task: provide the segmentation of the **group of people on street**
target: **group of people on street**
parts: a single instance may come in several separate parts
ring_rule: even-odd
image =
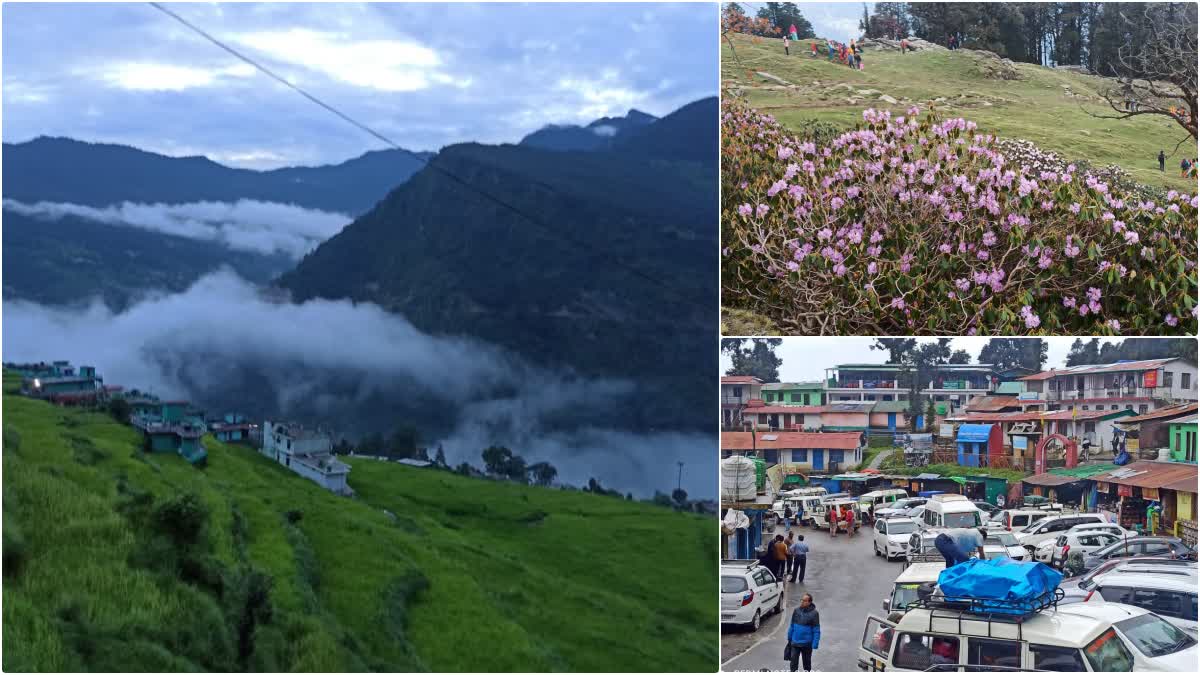
[[[786,536],[776,535],[768,545],[764,557],[760,562],[770,570],[777,579],[786,580],[793,583],[804,583],[807,559],[809,548],[804,539],[804,535],[795,536],[790,530]]]
[[[838,523],[843,522],[847,528],[848,536],[852,537],[856,534],[854,509],[849,507],[845,508],[840,518],[839,517],[836,508],[831,506],[828,513],[828,519],[831,537],[837,537],[838,528]]]

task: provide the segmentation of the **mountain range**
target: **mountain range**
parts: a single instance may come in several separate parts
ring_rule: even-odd
[[[660,119],[635,111],[580,127],[552,127],[533,133],[517,145],[458,144],[444,148],[424,166],[397,151],[371,153],[338,165],[257,172],[226,167],[201,157],[171,158],[126,147],[50,138],[4,146],[5,200],[62,202],[100,207],[122,202],[167,203],[255,199],[360,215],[293,265],[283,257],[231,251],[220,244],[71,218],[61,218],[55,227],[4,209],[4,299],[30,299],[45,304],[69,304],[97,295],[119,310],[147,291],[177,291],[219,265],[230,265],[250,281],[270,282],[298,301],[320,298],[369,302],[403,316],[425,333],[474,338],[498,345],[533,364],[593,377],[633,380],[642,391],[595,417],[583,406],[568,415],[567,427],[585,421],[640,430],[707,428],[711,373],[716,371],[718,106],[715,97],[694,102]],[[222,393],[239,392],[239,400],[221,404],[263,405],[265,379],[251,367],[231,369],[241,381],[222,381]],[[402,406],[391,402],[363,426],[386,429]],[[606,142],[578,148],[582,133]],[[600,127],[616,129],[610,136],[593,133]]]

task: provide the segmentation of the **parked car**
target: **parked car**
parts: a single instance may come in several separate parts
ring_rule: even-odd
[[[907,611],[907,605],[918,599],[918,590],[922,584],[932,583],[936,584],[940,574],[945,568],[944,562],[921,562],[908,565],[896,579],[890,595],[883,600],[882,609],[886,615],[891,615],[896,612],[902,613]]]
[[[873,531],[873,548],[876,556],[882,555],[889,561],[894,557],[901,557],[905,556],[909,543],[909,536],[918,530],[916,522],[907,518],[900,517],[896,518],[877,518]]]
[[[1070,533],[1073,532],[1086,531],[1107,532],[1115,535],[1119,538],[1134,537],[1139,536],[1137,532],[1124,528],[1118,524],[1109,522],[1103,523],[1086,523],[1074,526],[1066,532]]]
[[[858,498],[859,502],[862,506],[862,512],[866,515],[874,517],[874,513],[878,509],[886,508],[895,503],[897,500],[909,497],[907,491],[896,488],[892,489],[877,490],[865,493]]]
[[[918,528],[920,526],[926,506],[924,505],[917,505],[903,512],[902,515],[918,523]]]
[[[844,498],[825,502],[820,509],[811,514],[813,526],[819,529],[830,529],[830,524],[828,518],[828,513],[831,508],[836,511],[837,523],[837,532],[847,531],[844,519],[844,514],[847,509],[854,511],[854,530],[858,531],[862,524],[862,514],[858,501],[852,498]]]
[[[1000,507],[983,500],[972,500],[972,503],[984,513],[986,514],[987,518],[990,518],[1001,511]]]
[[[1016,539],[1013,534],[1003,530],[1002,532],[989,532],[985,538],[984,550],[987,558],[1001,557],[1001,553],[996,549],[1003,549],[1003,555],[1018,561],[1029,560],[1029,555],[1027,551]]]
[[[1094,513],[1081,513],[1070,515],[1055,515],[1040,520],[1020,531],[1014,533],[1019,542],[1033,554],[1040,543],[1048,539],[1053,540],[1059,535],[1078,525],[1089,523],[1101,524],[1107,522],[1102,514]]]
[[[771,613],[781,611],[783,606],[783,582],[756,561],[738,561],[723,561],[720,566],[721,600],[721,623],[746,625],[756,632],[760,628],[762,618]]]
[[[1073,551],[1079,551],[1085,554],[1099,549],[1121,538],[1116,535],[1106,532],[1084,530],[1066,532],[1053,539],[1047,539],[1041,542],[1035,549],[1033,556],[1034,560],[1058,567],[1067,560],[1069,553]]]
[[[1195,639],[1197,632],[1197,575],[1145,574],[1132,574],[1110,573],[1097,578],[1091,590],[1084,599],[1084,603],[1119,603],[1149,610],[1187,632]]]
[[[1194,672],[1198,652],[1196,639],[1159,616],[1139,607],[1112,603],[1087,606],[1072,604],[1049,608],[1016,622],[988,618],[963,610],[911,608],[896,621],[868,616],[857,660],[860,670],[924,670],[961,666],[967,670],[982,669],[1123,672],[1139,671]]]
[[[1195,549],[1189,546],[1178,538],[1162,536],[1148,536],[1116,541],[1106,547],[1084,555],[1083,566],[1084,573],[1094,569],[1107,560],[1140,556],[1182,557],[1195,555]]]
[[[921,497],[900,498],[887,507],[875,509],[875,517],[886,517],[904,513],[910,510],[914,507],[925,504],[928,500]]]
[[[921,529],[958,528],[974,528],[981,527],[983,523],[983,516],[981,511],[964,496],[955,494],[940,494],[934,496],[927,502],[918,522]]]
[[[1053,511],[1045,510],[1023,509],[1007,509],[1000,512],[1000,516],[999,520],[1001,528],[1011,532],[1015,532],[1023,530],[1030,525],[1038,521],[1057,514]]]
[[[1017,560],[1025,560],[1027,556],[1026,550],[1017,543],[1010,533],[991,533],[986,536],[984,543],[984,555],[986,560],[1001,557],[1008,557]],[[909,538],[906,560],[911,564],[923,560],[939,560],[941,554],[937,551],[934,541],[941,530],[932,530],[926,529],[913,533]],[[967,553],[972,557],[977,557],[977,553],[973,551]]]
[[[1093,570],[1073,579],[1064,580],[1059,587],[1064,591],[1064,597],[1059,604],[1082,602],[1095,586],[1095,580],[1104,574],[1125,574],[1133,577],[1156,574],[1174,576],[1195,577],[1197,573],[1196,562],[1165,558],[1134,557],[1109,560]]]

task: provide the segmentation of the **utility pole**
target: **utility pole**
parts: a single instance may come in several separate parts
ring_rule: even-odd
[[[677,483],[677,490],[681,488],[681,483],[682,469],[684,465],[684,461],[679,461],[677,462],[679,469]]]

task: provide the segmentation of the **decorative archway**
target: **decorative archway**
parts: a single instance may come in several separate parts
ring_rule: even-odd
[[[1047,452],[1052,447],[1057,448],[1061,447],[1064,453],[1065,464],[1066,468],[1075,468],[1078,463],[1078,448],[1076,443],[1066,436],[1056,433],[1045,436],[1037,445],[1035,449],[1035,474],[1045,473],[1047,465]]]

